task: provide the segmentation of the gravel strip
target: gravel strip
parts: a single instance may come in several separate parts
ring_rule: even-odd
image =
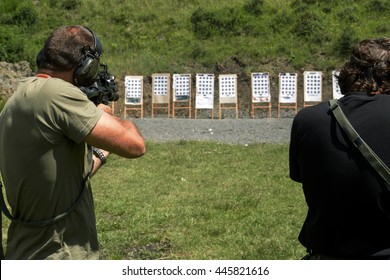
[[[256,143],[288,143],[290,139],[290,132],[293,118],[283,118],[279,119],[275,118],[251,119],[186,119],[174,118],[176,119],[166,118],[145,118],[141,119],[132,119],[139,129],[144,138],[148,141],[157,142],[196,140],[194,141],[212,141],[222,143],[246,145]]]

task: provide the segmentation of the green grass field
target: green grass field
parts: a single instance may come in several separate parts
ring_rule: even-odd
[[[300,185],[291,181],[288,174],[288,144],[281,145],[273,144],[233,145],[194,141],[190,142],[147,143],[147,152],[143,158],[131,160],[112,155],[105,166],[92,178],[97,218],[97,224],[101,246],[101,258],[110,260],[125,259],[235,260],[275,260],[298,259],[305,254],[305,250],[296,239],[306,212],[306,206]],[[9,222],[3,215],[3,244],[5,244],[7,226]]]
[[[109,157],[109,162],[93,179],[99,235],[103,258],[108,259],[257,259],[297,259],[304,255],[304,250],[297,240],[297,236],[304,218],[306,207],[300,185],[290,181],[288,174],[288,145],[257,144],[248,146],[220,144],[205,142],[174,142],[165,144],[147,143],[148,150],[146,155],[140,159],[130,160],[115,156]]]

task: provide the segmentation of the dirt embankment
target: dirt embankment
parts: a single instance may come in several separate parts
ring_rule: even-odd
[[[33,71],[32,71],[28,62],[23,61],[18,63],[14,63],[0,62],[0,97],[6,99],[10,97],[14,91],[18,83],[19,79],[33,75]]]
[[[208,69],[201,69],[201,71],[196,71],[200,67],[190,67],[189,72],[193,72],[192,79],[192,104],[194,104],[195,84],[195,73],[214,73],[216,78],[215,83],[215,108],[214,117],[218,117],[218,82],[217,78],[219,74],[237,74],[238,80],[238,98],[239,118],[250,118],[251,112],[251,75],[245,71],[245,65],[232,59],[225,63],[217,66],[211,71]],[[23,61],[18,63],[14,63],[0,62],[0,99],[6,100],[10,97],[16,88],[19,79],[30,76],[34,74],[28,62]],[[273,117],[277,117],[278,99],[278,82],[277,75],[272,73],[277,73],[278,67],[274,66],[270,72],[270,81],[272,101],[272,107]],[[144,76],[144,117],[151,117],[152,85],[152,76]],[[116,115],[124,116],[124,78],[116,76],[116,80],[118,84],[118,89],[119,99],[114,106]],[[323,73],[322,89],[323,93],[323,100],[329,100],[332,96],[332,80],[330,76]],[[298,108],[303,108],[303,69],[298,75]],[[188,116],[186,110],[178,110],[177,116]],[[203,117],[207,118],[210,117],[208,112]],[[286,114],[280,114],[282,115],[290,116],[291,111]],[[161,115],[166,117],[166,113],[162,112]],[[194,108],[192,108],[192,116],[194,116]],[[140,117],[136,113],[132,117]],[[230,118],[232,116],[225,116]]]

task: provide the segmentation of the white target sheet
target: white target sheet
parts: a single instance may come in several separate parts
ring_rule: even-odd
[[[305,71],[304,74],[304,101],[307,102],[320,102],[322,99],[322,72],[314,71]]]
[[[236,98],[237,94],[237,75],[235,74],[223,74],[219,75],[219,92],[220,98]]]
[[[143,94],[143,76],[125,76],[125,83],[124,81],[125,87],[125,104],[130,105],[138,105],[142,104]]]
[[[297,81],[298,75],[295,73],[280,73],[279,76],[279,103],[296,103],[297,101]]]
[[[187,101],[190,99],[191,95],[191,74],[174,74],[173,77],[173,85],[172,85],[174,93],[174,101]]]
[[[256,103],[265,102],[271,102],[270,87],[269,73],[252,73],[251,76],[252,101],[252,102]]]
[[[164,96],[168,95],[169,91],[169,76],[167,75],[158,75],[158,74],[153,76],[153,94],[157,96]]]
[[[195,107],[198,109],[213,109],[214,105],[214,74],[197,74],[196,77],[196,98]]]
[[[344,95],[341,92],[338,82],[337,77],[339,75],[340,71],[339,70],[335,70],[333,71],[332,72],[332,81],[333,93],[333,97],[334,99],[338,99],[342,97]]]

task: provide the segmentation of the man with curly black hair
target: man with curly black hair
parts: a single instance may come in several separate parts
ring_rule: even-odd
[[[308,259],[390,259],[390,188],[371,166],[343,131],[330,111],[328,102],[323,102],[318,105],[302,109],[294,119],[291,132],[290,155],[290,176],[292,180],[302,183],[303,190],[308,207],[308,212],[299,236],[299,241],[309,251]],[[343,97],[339,99],[339,105],[355,129],[365,141],[386,164],[390,164],[390,39],[365,39],[355,47],[350,58],[341,69],[337,78]]]

